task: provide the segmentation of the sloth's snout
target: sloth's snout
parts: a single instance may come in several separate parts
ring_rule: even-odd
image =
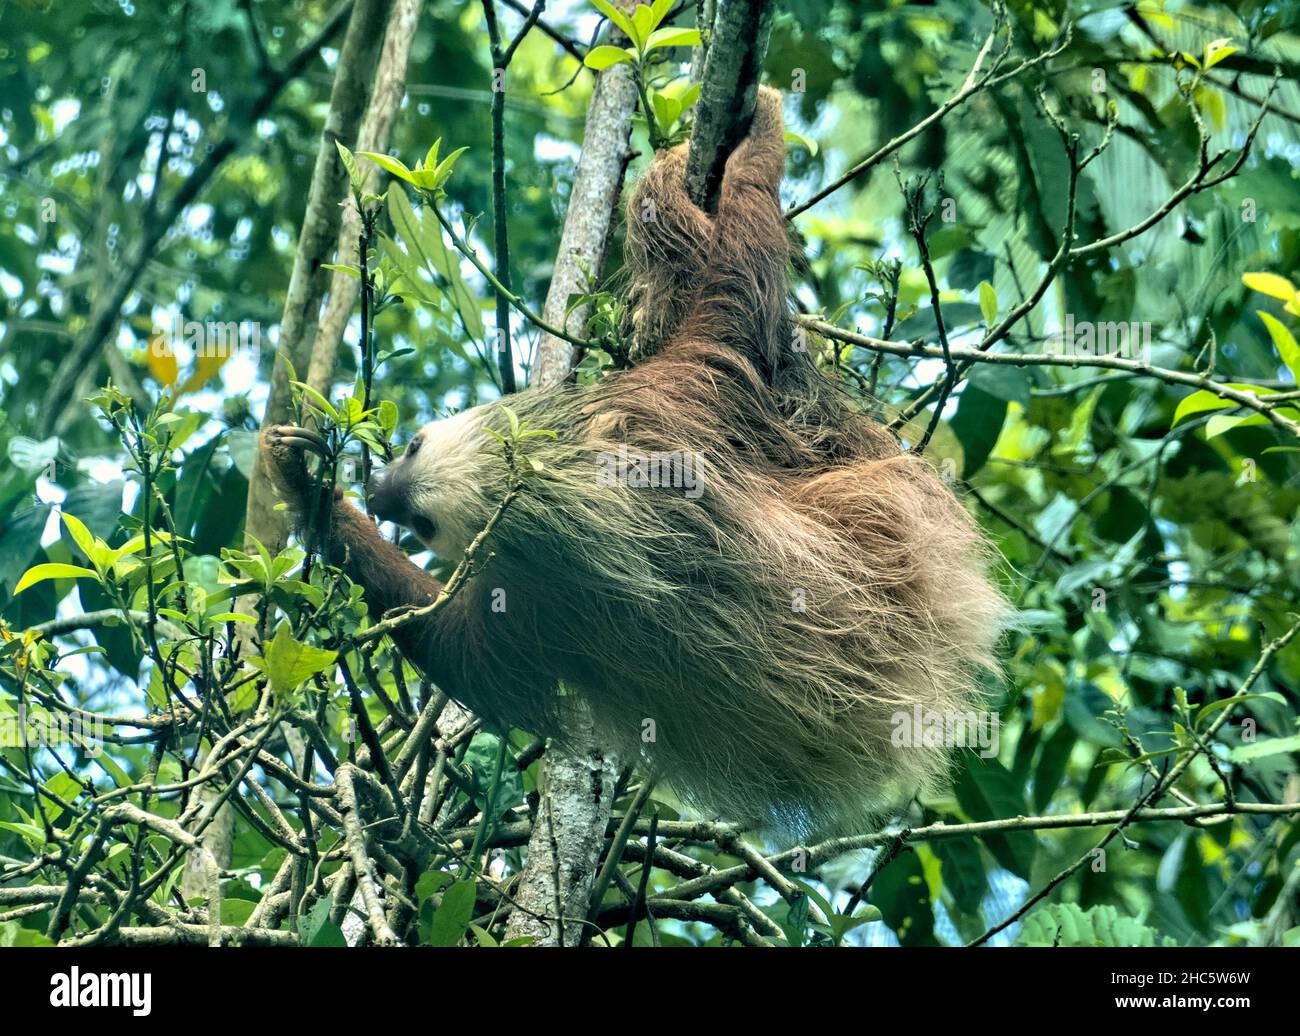
[[[409,493],[411,480],[400,460],[396,460],[373,474],[367,485],[367,494],[372,512],[384,521],[390,521],[413,530],[417,535],[426,540],[431,540],[436,533],[436,525],[425,516],[413,512]]]
[[[391,464],[373,473],[367,485],[367,493],[372,511],[382,520],[405,524],[407,519],[407,508],[405,497],[406,480],[400,477],[396,464]]]

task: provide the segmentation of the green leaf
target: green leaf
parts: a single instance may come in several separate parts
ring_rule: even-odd
[[[609,45],[600,45],[588,51],[584,59],[584,64],[597,72],[621,63],[633,63],[636,59],[634,53],[622,48]]]
[[[421,165],[423,169],[435,169],[438,164],[438,156],[441,144],[442,138],[440,137],[435,140],[426,153],[425,157]]]
[[[999,307],[999,301],[995,289],[986,281],[981,281],[978,286],[980,311],[985,321],[989,326],[993,325],[996,319]]]
[[[918,852],[903,852],[880,871],[872,885],[871,892],[873,903],[881,912],[883,921],[897,936],[900,943],[905,946],[926,945],[933,946],[938,944],[934,934],[934,916],[930,896]]]
[[[1203,412],[1236,407],[1242,405],[1232,400],[1223,398],[1209,390],[1200,390],[1187,396],[1178,404],[1171,427],[1175,427],[1187,417]],[[1247,384],[1231,384],[1227,387],[1254,394],[1260,391],[1258,386]]]
[[[426,940],[427,945],[437,947],[453,947],[459,944],[473,915],[476,895],[476,883],[472,881],[459,881],[448,888],[443,894],[441,903],[431,919]]]
[[[298,930],[302,945],[315,948],[322,947],[345,947],[347,943],[342,931],[330,918],[332,903],[329,897],[324,897],[316,902],[310,911],[298,919]]]
[[[1228,45],[1231,38],[1220,38],[1205,44],[1203,67],[1208,70],[1234,53],[1238,52],[1240,48]]]
[[[995,758],[982,758],[973,752],[964,752],[966,764],[954,786],[954,792],[963,810],[975,821],[991,820],[1027,814],[1023,785]],[[980,837],[992,854],[1004,867],[1026,880],[1031,877],[1037,846],[1036,839],[1031,832],[991,832]]]
[[[329,417],[334,424],[341,424],[339,414],[335,407],[317,390],[306,383],[293,380],[292,384],[300,390],[308,403],[322,413]],[[267,559],[269,565],[269,555]]]
[[[1233,748],[1229,754],[1232,761],[1238,763],[1243,763],[1270,756],[1285,753],[1300,752],[1300,734],[1283,738],[1274,738],[1254,743],[1240,745]]]
[[[818,153],[819,147],[818,143],[813,139],[791,130],[786,130],[784,135],[787,145],[792,144],[799,146],[806,150],[810,155],[815,157]],[[689,107],[689,102],[684,102],[684,107]]]
[[[277,629],[275,636],[264,650],[265,669],[274,692],[281,695],[288,694],[314,675],[327,669],[336,661],[338,653],[302,643],[293,638],[287,622],[283,622]]]
[[[662,130],[667,131],[673,126],[681,112],[680,102],[662,93],[655,93],[650,97],[656,120]]]
[[[499,946],[498,942],[488,931],[477,925],[469,924],[469,931],[474,935],[476,943],[481,947],[488,948],[494,948]]]
[[[32,844],[40,846],[45,844],[45,837],[43,829],[35,824],[6,821],[0,821],[0,830],[5,830],[19,835]]]
[[[648,39],[657,26],[657,21],[651,8],[643,4],[638,4],[632,14],[632,24],[637,34],[633,38],[639,50],[644,54],[647,49],[646,44]]]
[[[23,927],[16,921],[7,921],[0,924],[0,947],[10,948],[25,947],[47,947],[54,946],[53,942],[42,933]]]
[[[647,39],[644,49],[647,53],[657,48],[678,46],[683,47],[692,47],[701,45],[702,41],[698,29],[692,28],[666,27],[654,31]]]
[[[74,541],[87,557],[93,559],[95,552],[95,539],[83,523],[77,517],[62,511],[60,517],[63,523],[68,530]]]
[[[988,889],[987,876],[978,844],[973,840],[956,838],[938,840],[930,844],[931,848],[940,862],[944,888],[952,894],[956,908],[973,917],[978,917],[980,905]]]
[[[436,174],[436,186],[441,187],[450,176],[459,157],[468,150],[468,147],[462,147],[455,150],[444,158],[435,168]]]
[[[1015,943],[1024,946],[1103,947],[1176,946],[1177,941],[1129,917],[1121,917],[1115,907],[1109,904],[1096,906],[1084,910],[1075,903],[1059,903],[1035,909],[1025,919]]]
[[[358,156],[368,159],[398,178],[410,183],[414,183],[412,171],[407,167],[400,160],[382,153],[368,152],[357,152]]]
[[[1268,423],[1268,419],[1261,414],[1214,414],[1206,424],[1206,440],[1212,439],[1243,424],[1252,425],[1264,424]]]
[[[74,565],[58,563],[43,563],[35,566],[25,572],[15,587],[13,592],[15,596],[31,586],[43,581],[54,579],[89,577],[98,578],[98,574],[94,570]]]
[[[631,40],[639,46],[640,42],[637,34],[637,30],[632,21],[623,13],[606,0],[592,0],[593,5]]]
[[[447,292],[468,332],[473,338],[482,338],[484,330],[478,301],[461,277],[459,254],[448,248],[442,237],[442,230],[435,219],[427,217],[422,220],[416,213],[402,189],[394,185],[387,192],[389,212],[395,230],[411,253],[447,286]]]
[[[1248,701],[1257,700],[1273,701],[1286,707],[1287,702],[1284,696],[1276,692],[1265,692],[1261,693],[1235,695],[1212,702],[1202,707],[1198,712],[1193,724],[1198,727],[1207,717],[1224,708]]]
[[[839,944],[848,933],[864,924],[882,920],[883,915],[877,907],[867,905],[854,915],[838,914],[828,914],[828,921],[834,941]]]
[[[363,179],[356,164],[354,157],[349,149],[336,139],[335,144],[343,164],[348,174],[350,183],[354,191],[360,191],[363,183]]]

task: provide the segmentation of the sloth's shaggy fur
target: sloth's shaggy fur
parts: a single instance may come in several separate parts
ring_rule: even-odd
[[[682,189],[683,148],[659,155],[629,201],[626,250],[639,365],[590,387],[524,392],[510,404],[531,425],[556,431],[555,440],[529,440],[528,453],[543,463],[493,532],[489,562],[431,622],[399,633],[401,646],[442,688],[490,720],[563,736],[575,694],[591,707],[600,741],[624,758],[644,757],[697,809],[798,837],[853,828],[902,793],[930,786],[946,769],[945,748],[892,745],[893,717],[916,706],[949,716],[977,709],[980,672],[994,668],[993,649],[1007,610],[987,575],[990,555],[968,514],[922,458],[903,452],[884,429],[855,410],[799,347],[787,305],[788,240],[777,197],[784,154],[779,94],[763,90],[749,135],[728,161],[716,219],[695,208]],[[507,468],[485,425],[501,427],[499,410],[486,406],[425,428],[419,445],[385,475],[389,512],[427,530],[431,544],[451,556],[486,522],[506,488]],[[376,535],[372,523],[341,502],[334,511],[333,555],[365,586],[372,612],[429,600],[439,585]],[[597,456],[621,450],[691,456],[703,493],[615,484],[597,478]],[[301,499],[300,459],[270,432],[265,442],[287,496]]]

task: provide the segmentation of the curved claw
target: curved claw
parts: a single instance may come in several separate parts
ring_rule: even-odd
[[[324,458],[328,459],[329,453],[327,445],[324,439],[311,430],[294,426],[279,426],[273,431],[277,438],[286,445],[312,451]]]

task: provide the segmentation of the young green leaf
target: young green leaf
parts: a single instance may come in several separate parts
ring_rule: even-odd
[[[986,281],[981,281],[978,288],[979,292],[979,304],[981,312],[987,325],[992,326],[996,319],[999,307],[999,301],[995,289]]]
[[[1229,45],[1230,38],[1222,38],[1206,43],[1204,50],[1204,68],[1208,70],[1240,49]]]
[[[264,656],[265,670],[274,692],[278,695],[288,694],[316,674],[324,671],[334,663],[338,652],[325,650],[296,641],[289,630],[289,625],[286,621],[279,626],[273,639],[265,648]]]
[[[437,138],[429,148],[421,165],[422,169],[436,169],[438,162],[438,155],[442,138]]]
[[[650,34],[646,42],[644,49],[647,53],[657,48],[674,46],[685,47],[699,46],[702,42],[698,29],[692,28],[667,27],[656,30]]]
[[[600,45],[588,51],[584,59],[584,64],[589,68],[595,71],[601,71],[617,64],[635,62],[635,54],[626,49],[609,45]]]
[[[24,573],[13,590],[15,596],[31,586],[43,581],[53,579],[76,578],[87,577],[98,578],[98,574],[94,570],[69,564],[57,563],[46,563],[36,565]]]
[[[356,164],[354,157],[349,149],[336,139],[335,143],[342,162],[348,174],[351,185],[354,191],[360,192],[363,183],[363,179]]]
[[[606,0],[592,0],[593,5],[639,47],[640,41],[637,34],[637,30],[630,18]]]
[[[811,138],[790,130],[786,130],[784,136],[787,144],[793,144],[803,148],[812,156],[816,156],[818,152],[818,145],[816,141]]]
[[[412,171],[407,167],[400,160],[382,153],[368,152],[357,152],[358,156],[368,159],[398,178],[410,183],[414,183]]]
[[[317,390],[305,383],[297,381],[291,382],[295,387],[299,388],[310,405],[329,417],[334,424],[341,424],[340,415],[334,406]]]
[[[1177,426],[1181,421],[1194,414],[1239,406],[1240,404],[1232,400],[1223,398],[1208,390],[1200,390],[1187,396],[1178,404],[1171,427]],[[1230,384],[1228,387],[1242,391],[1253,393],[1258,391],[1258,386],[1246,384]]]
[[[632,14],[632,24],[636,31],[636,35],[632,37],[643,56],[648,51],[647,42],[657,25],[657,21],[651,8],[644,4],[638,4]]]
[[[60,518],[77,545],[88,558],[94,561],[96,554],[96,547],[95,538],[80,520],[67,512],[60,512]]]

